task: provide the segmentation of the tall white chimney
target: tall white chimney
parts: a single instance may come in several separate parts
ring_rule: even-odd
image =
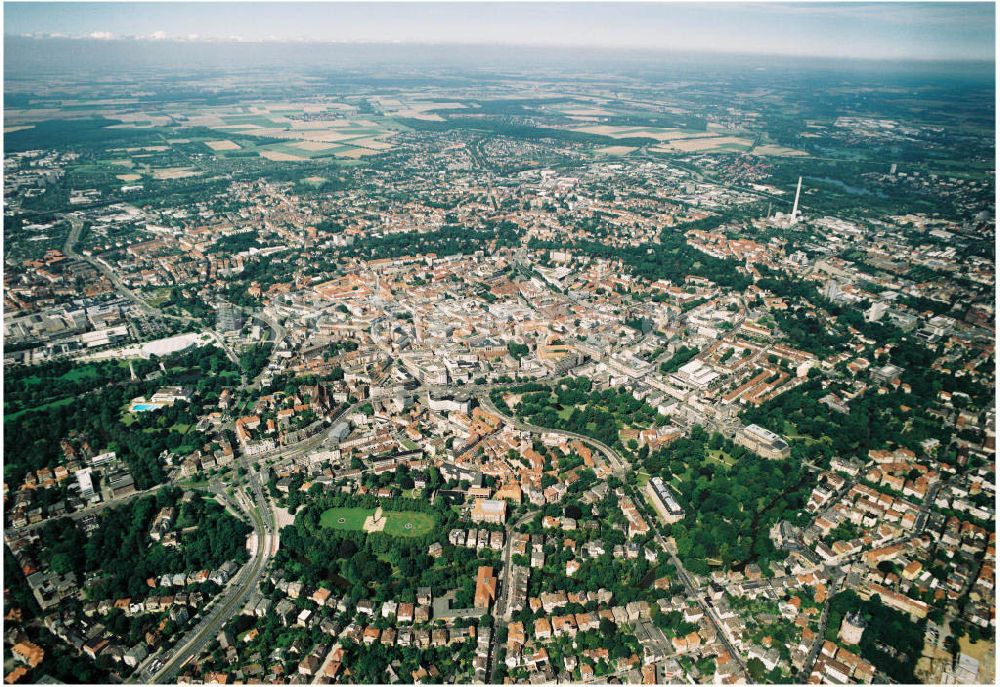
[[[797,223],[798,219],[798,209],[799,199],[801,190],[802,180],[801,175],[798,179],[797,187],[791,218],[791,223],[793,224]]]

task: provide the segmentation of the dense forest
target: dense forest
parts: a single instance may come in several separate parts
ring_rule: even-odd
[[[637,399],[623,388],[599,391],[593,390],[591,380],[584,377],[571,377],[560,380],[551,390],[547,387],[523,393],[515,414],[532,424],[569,431],[591,437],[611,446],[620,445],[619,430],[625,426],[646,428],[665,424],[666,419],[644,401]],[[495,391],[490,398],[501,410],[506,407],[501,392]]]
[[[835,640],[842,619],[849,611],[860,611],[867,624],[859,647],[851,647],[894,682],[902,684],[912,684],[918,682],[914,674],[914,668],[923,651],[926,620],[915,622],[906,614],[885,606],[876,594],[866,601],[861,599],[852,590],[846,590],[831,598],[827,631],[827,639]]]
[[[651,474],[658,475],[673,486],[678,500],[685,510],[685,520],[670,527],[677,544],[678,555],[693,572],[704,573],[708,571],[708,559],[714,559],[727,568],[755,560],[764,569],[768,560],[779,559],[768,536],[769,527],[779,519],[787,518],[803,507],[812,488],[811,473],[795,461],[773,461],[764,459],[716,434],[710,436],[699,427],[695,427],[690,438],[680,438],[665,448],[650,454],[641,464]]]
[[[791,441],[793,454],[822,460],[837,455],[866,455],[868,450],[897,445],[919,452],[921,442],[928,438],[936,438],[947,444],[951,433],[937,420],[932,419],[920,410],[919,404],[926,403],[928,398],[895,390],[884,394],[867,394],[851,402],[848,413],[837,413],[819,402],[830,392],[817,377],[801,386],[785,393],[760,406],[747,408],[742,415],[744,422],[757,424],[782,434],[788,433],[790,429],[813,440],[808,442]],[[914,408],[909,417],[899,415],[898,409],[903,404]]]
[[[674,229],[665,229],[661,234],[659,243],[639,246],[612,246],[592,241],[577,241],[571,243],[533,239],[529,242],[529,248],[543,250],[559,250],[568,248],[607,260],[622,260],[638,276],[654,281],[664,279],[681,285],[687,276],[692,275],[708,279],[721,286],[740,291],[744,290],[751,282],[750,277],[739,269],[739,263],[710,256],[688,245],[684,234]],[[713,228],[727,221],[728,216],[711,217],[712,222],[698,228]],[[696,228],[692,222],[687,228]]]
[[[165,477],[158,457],[166,449],[182,455],[199,447],[202,440],[197,434],[188,435],[186,431],[198,421],[198,399],[211,401],[238,373],[221,348],[205,345],[161,359],[167,372],[149,381],[142,381],[144,375],[157,372],[159,359],[132,361],[140,381],[131,381],[127,366],[111,363],[92,368],[88,366],[73,367],[59,375],[60,363],[53,363],[51,374],[43,370],[46,379],[57,377],[61,396],[11,415],[4,415],[4,478],[18,485],[27,472],[58,465],[63,459],[60,441],[71,436],[86,437],[95,451],[114,450],[128,465],[138,488],[147,488],[162,482]],[[132,398],[149,395],[165,384],[191,387],[197,396],[190,404],[182,402],[150,413],[134,414],[125,411]],[[18,370],[15,384],[19,398],[26,402],[34,375]]]
[[[144,599],[151,591],[145,580],[168,573],[214,570],[228,560],[244,561],[247,557],[245,542],[250,529],[248,525],[228,514],[222,506],[197,494],[185,501],[181,490],[164,487],[156,493],[102,512],[98,528],[88,539],[79,527],[66,527],[63,521],[50,520],[42,529],[42,539],[47,543],[42,552],[43,559],[57,572],[75,572],[80,580],[90,573],[99,572],[86,587],[86,597],[91,600],[126,598]],[[149,537],[150,524],[160,509],[168,506],[175,507],[176,518],[172,529],[180,532],[180,548],[166,547]]]
[[[470,254],[487,248],[487,245],[494,241],[497,247],[506,246],[511,247],[519,245],[519,232],[516,226],[505,221],[480,229],[457,226],[446,226],[433,231],[422,233],[413,232],[388,234],[380,237],[369,237],[361,241],[357,241],[351,246],[340,250],[341,255],[369,259],[382,259],[433,253],[439,256]]]
[[[464,550],[446,546],[443,557],[434,559],[427,555],[427,546],[435,540],[447,545],[447,534],[451,528],[459,526],[458,514],[439,499],[433,504],[426,501],[400,498],[391,501],[357,496],[321,496],[317,493],[296,516],[295,523],[282,530],[282,545],[274,564],[296,578],[310,585],[326,587],[347,595],[353,604],[362,599],[414,601],[417,587],[430,586],[440,593],[450,589],[459,589],[456,606],[471,605],[477,566],[486,563]],[[342,507],[373,508],[380,504],[387,511],[405,510],[430,513],[438,520],[433,533],[420,537],[406,538],[383,534],[325,528],[320,523],[320,517],[326,509]],[[486,550],[479,555],[494,557],[499,554]]]

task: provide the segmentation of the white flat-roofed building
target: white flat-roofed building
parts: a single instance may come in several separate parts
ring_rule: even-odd
[[[670,375],[670,381],[684,387],[696,389],[706,389],[716,380],[721,376],[703,361],[695,359],[685,364],[676,372]]]
[[[790,446],[783,438],[771,431],[757,425],[752,424],[741,428],[737,432],[735,438],[736,443],[752,451],[765,458],[772,459],[782,459],[790,457]]]
[[[668,525],[684,519],[684,511],[668,487],[660,477],[652,477],[644,488],[650,498],[651,502],[661,519]]]
[[[75,474],[79,486],[81,499],[88,501],[92,499],[95,495],[93,481],[90,468],[78,470]]]
[[[93,467],[98,467],[106,464],[116,459],[116,453],[112,451],[113,452],[107,452],[93,456],[90,460],[90,462]]]
[[[161,403],[172,404],[177,401],[182,401],[189,402],[191,397],[191,391],[185,388],[176,386],[169,386],[161,388],[154,393],[150,400],[153,403]]]

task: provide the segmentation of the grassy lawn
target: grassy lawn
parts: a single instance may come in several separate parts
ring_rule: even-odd
[[[434,529],[435,521],[434,517],[428,514],[410,511],[393,512],[389,511],[382,511],[386,517],[386,523],[383,532],[391,536],[404,537],[414,537],[423,536]],[[345,530],[361,531],[366,519],[374,513],[375,509],[359,508],[333,508],[322,513],[320,517],[321,526],[334,529]]]
[[[93,365],[85,365],[75,366],[55,379],[63,381],[76,382],[84,380],[93,380],[98,378],[98,373],[97,368]],[[36,375],[32,375],[24,380],[27,385],[35,385],[43,382],[42,378]]]
[[[4,420],[6,422],[13,420],[25,413],[35,410],[44,410],[44,409],[61,407],[69,405],[76,401],[76,397],[66,397],[39,406],[35,406],[31,408],[25,408],[10,414],[5,413]]]
[[[799,433],[795,424],[786,420],[783,427],[784,431],[783,434],[788,441],[795,440],[801,441],[809,445],[821,443],[825,440],[829,441],[828,437],[817,439],[813,437]]]
[[[154,307],[159,307],[169,300],[171,295],[171,289],[167,288],[162,288],[151,291],[149,294],[144,295],[147,302]]]
[[[389,535],[401,537],[413,537],[422,536],[432,531],[435,524],[434,518],[430,514],[408,511],[400,512],[387,512],[387,520],[384,532]]]
[[[651,475],[644,471],[641,471],[636,474],[636,484],[641,488],[646,486],[651,477]]]
[[[209,482],[206,480],[193,477],[185,480],[181,480],[177,482],[178,486],[187,489],[207,490],[209,486]]]
[[[335,529],[361,531],[366,519],[373,514],[375,509],[359,508],[334,508],[323,512],[320,518],[320,522],[321,526]]]
[[[719,463],[728,468],[735,464],[735,459],[723,450],[708,450],[706,453],[708,459]]]

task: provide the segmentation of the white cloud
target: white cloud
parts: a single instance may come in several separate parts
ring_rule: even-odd
[[[97,31],[90,33],[87,37],[91,39],[98,40],[109,40],[113,38],[113,34],[109,32],[103,31]]]
[[[149,38],[152,40],[165,40],[167,36],[166,32],[162,31],[157,31],[150,34]]]

